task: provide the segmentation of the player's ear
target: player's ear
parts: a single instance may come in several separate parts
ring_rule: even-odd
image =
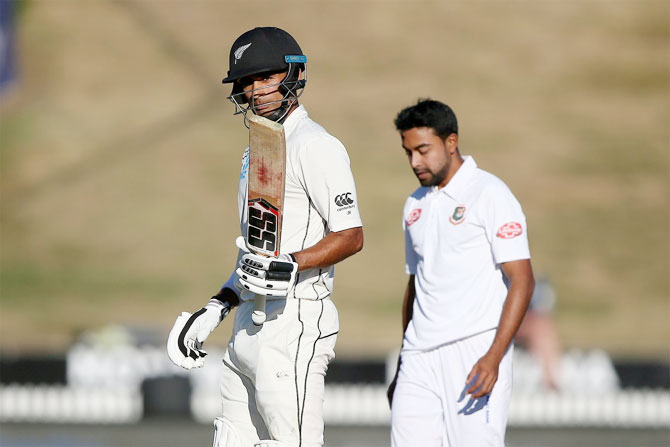
[[[455,153],[458,149],[458,134],[455,133],[451,133],[445,140],[445,144],[449,153],[451,154]]]

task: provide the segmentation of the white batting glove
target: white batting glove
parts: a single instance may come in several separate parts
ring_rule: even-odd
[[[206,306],[193,314],[185,312],[178,316],[169,334],[167,342],[167,350],[170,360],[176,365],[188,370],[204,366],[204,358],[208,353],[201,349],[204,342],[208,336],[230,312],[231,308],[227,303],[223,303],[213,297]]]
[[[256,294],[274,297],[286,297],[295,283],[298,269],[298,265],[293,254],[282,254],[277,257],[267,257],[248,253],[243,255],[238,265],[240,265],[236,271],[239,283],[244,289]]]

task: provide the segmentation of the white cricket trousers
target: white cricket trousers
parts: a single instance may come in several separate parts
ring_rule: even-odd
[[[224,357],[220,384],[223,417],[231,422],[241,441],[243,447],[250,447],[259,440],[276,440],[288,447],[308,447],[323,446],[323,417],[324,380],[329,362],[335,357],[334,349],[339,328],[338,312],[330,299],[318,300],[289,299],[285,300],[268,300],[266,307],[267,320],[260,328],[251,321],[253,301],[243,302],[236,312],[233,333]]]
[[[496,331],[491,330],[427,351],[405,351],[401,353],[401,362],[392,403],[391,432],[392,447],[466,447],[503,446],[512,386],[512,345],[507,351],[500,364],[498,379],[490,395],[475,400],[465,394],[467,377],[475,363],[487,352],[493,341]]]

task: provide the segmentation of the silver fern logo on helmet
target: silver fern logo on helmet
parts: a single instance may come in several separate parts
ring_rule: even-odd
[[[240,60],[243,54],[252,44],[253,43],[249,43],[249,44],[244,45],[235,50],[234,54],[235,60],[235,65],[237,61]]]

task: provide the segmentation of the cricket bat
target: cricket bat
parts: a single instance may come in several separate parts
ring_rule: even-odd
[[[256,115],[249,115],[249,154],[247,219],[246,244],[248,249],[257,254],[272,257],[278,256],[280,252],[280,247],[285,184],[286,150],[284,127],[280,124]],[[252,320],[258,327],[266,321],[265,304],[265,296],[256,295]]]

